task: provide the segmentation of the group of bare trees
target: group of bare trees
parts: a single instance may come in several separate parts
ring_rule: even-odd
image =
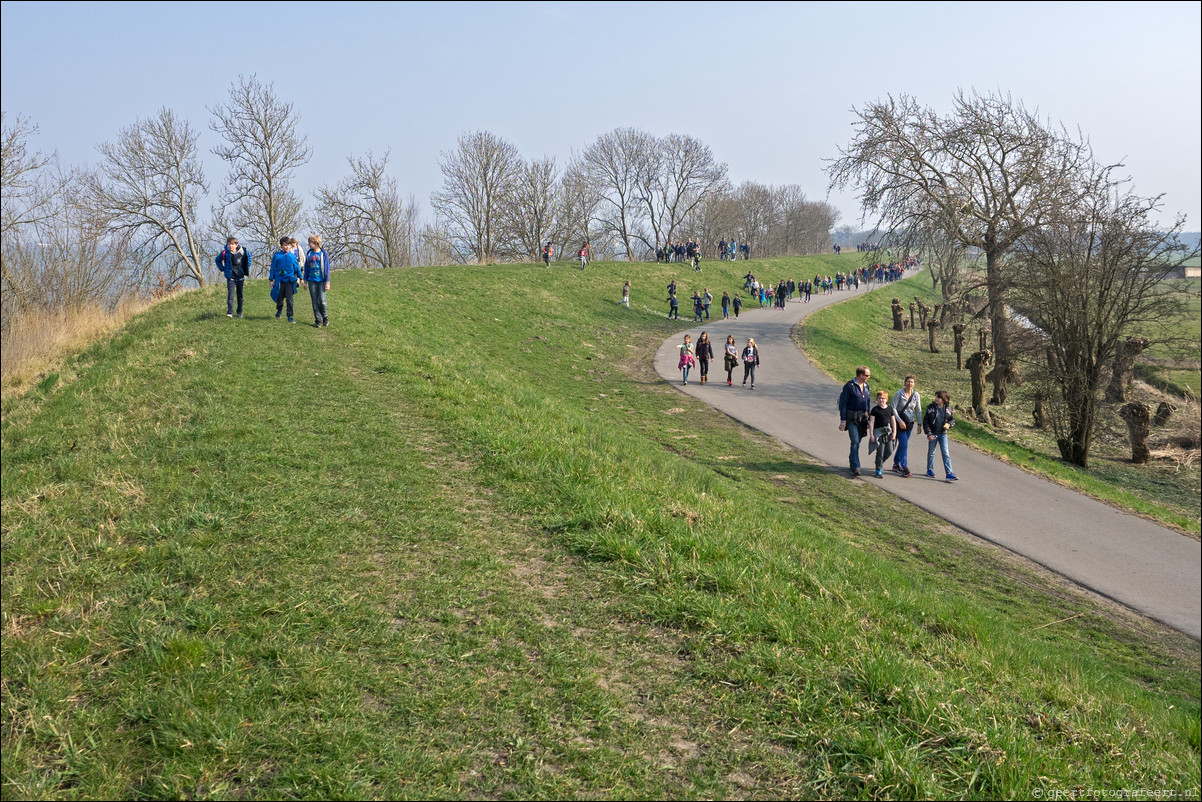
[[[677,134],[658,137],[637,128],[620,128],[598,137],[560,169],[553,157],[525,160],[511,143],[486,131],[463,134],[454,150],[442,154],[443,187],[431,195],[432,205],[457,257],[465,261],[537,260],[544,244],[551,241],[556,254],[577,248],[587,240],[601,256],[636,261],[646,260],[667,243],[693,238],[712,256],[720,239],[729,237],[750,243],[758,255],[806,254],[827,250],[837,213],[825,202],[809,201],[797,186],[772,187],[748,182],[734,189],[728,179],[726,165],[716,160],[710,148],[692,136]]]
[[[1177,242],[1184,222],[1158,227],[1153,218],[1160,199],[1137,196],[1115,174],[1120,165],[1099,165],[1086,138],[1047,122],[1008,96],[958,93],[950,113],[940,114],[908,97],[888,98],[856,110],[855,137],[828,168],[832,187],[855,187],[867,218],[873,218],[889,245],[925,254],[946,303],[957,303],[963,294],[982,287],[987,296],[993,352],[980,354],[977,364],[992,362],[993,404],[1006,404],[1008,383],[1020,380],[1019,362],[1041,388],[1036,395],[1047,400],[1046,410],[1064,460],[1087,465],[1101,387],[1111,374],[1124,338],[1170,318],[1183,299],[1163,280],[1190,256]],[[1018,309],[1033,325],[1032,337],[1019,338],[1010,310]],[[984,257],[984,275],[970,269],[966,256]]]

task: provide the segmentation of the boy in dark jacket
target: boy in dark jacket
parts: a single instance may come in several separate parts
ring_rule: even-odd
[[[244,281],[249,275],[251,264],[251,255],[248,250],[241,248],[236,237],[230,235],[227,239],[226,247],[218,255],[215,260],[216,265],[226,278],[227,284],[227,317],[233,317],[235,313],[235,296],[237,301],[236,312],[238,318],[243,318],[243,299]]]

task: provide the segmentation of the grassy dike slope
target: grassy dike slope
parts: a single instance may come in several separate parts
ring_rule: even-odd
[[[631,797],[1016,798],[1040,789],[1199,787],[1199,644],[1100,607],[884,493],[845,480],[663,385],[650,367],[654,350],[678,325],[664,320],[663,287],[674,274],[690,295],[695,274],[663,266],[602,264],[585,271],[517,266],[338,273],[332,295],[332,328],[319,331],[270,319],[264,283],[253,285],[249,319],[228,321],[213,290],[159,305],[3,409],[3,797],[504,798]],[[752,263],[760,276],[835,270],[836,257]],[[734,289],[746,265],[706,264],[706,286]],[[633,279],[632,311],[615,305],[623,278]]]
[[[1199,506],[1202,502],[1202,472],[1197,464],[1181,466],[1161,460],[1145,465],[1132,465],[1125,426],[1118,417],[1116,405],[1101,404],[1098,410],[1100,435],[1094,439],[1089,469],[1081,469],[1060,459],[1053,435],[1037,431],[1031,424],[1032,386],[1013,386],[1006,408],[994,408],[1008,420],[1005,429],[997,430],[962,417],[956,425],[956,438],[1023,468],[1100,499],[1157,520],[1197,536],[1202,530]],[[938,388],[948,389],[956,408],[971,408],[971,380],[968,370],[957,371],[951,330],[938,332],[939,354],[930,354],[926,331],[893,332],[889,302],[891,298],[911,299],[917,295],[932,305],[942,300],[926,273],[917,274],[871,295],[849,296],[847,301],[817,312],[795,330],[808,357],[830,376],[850,376],[857,364],[868,364],[873,370],[875,387],[895,390],[910,372],[917,376],[924,406]],[[964,360],[976,347],[977,327],[972,325],[966,333]],[[1192,319],[1182,322],[1181,329],[1198,331],[1197,305],[1191,309]]]

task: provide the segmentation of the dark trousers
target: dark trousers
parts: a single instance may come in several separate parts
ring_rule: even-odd
[[[752,385],[754,387],[755,375],[755,370],[756,366],[754,362],[749,360],[744,360],[743,364],[744,368],[744,373],[743,384],[747,384],[748,379],[749,377]]]
[[[293,299],[296,286],[294,282],[280,282],[280,298],[277,302],[277,318],[286,305],[288,319],[294,318],[294,310]]]
[[[227,314],[235,314],[235,297],[236,299],[236,314],[241,315],[243,311],[243,301],[244,279],[227,279]]]
[[[700,373],[702,377],[708,377],[708,368],[710,360],[706,359],[699,359]]]

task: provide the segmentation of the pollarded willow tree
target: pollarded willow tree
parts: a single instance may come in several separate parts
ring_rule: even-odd
[[[877,101],[852,111],[856,117],[854,138],[827,169],[831,188],[856,188],[865,217],[875,217],[886,234],[902,234],[937,215],[938,227],[956,244],[981,250],[986,260],[986,282],[996,357],[992,403],[1005,404],[1007,382],[1016,372],[1010,333],[1007,293],[1010,285],[1005,256],[1024,235],[1039,228],[1056,211],[1071,203],[1080,186],[1080,176],[1093,162],[1088,141],[1053,127],[1008,96],[958,92],[950,114],[942,115],[907,96]]]
[[[1151,334],[1168,321],[1180,319],[1184,293],[1165,279],[1198,252],[1183,251],[1177,239],[1185,220],[1167,228],[1151,219],[1160,199],[1137,196],[1112,178],[1114,167],[1095,167],[1083,183],[1077,200],[1054,211],[1045,223],[1016,242],[1008,267],[1015,281],[1013,303],[1041,331],[1046,350],[1033,361],[1032,373],[1044,384],[1044,395],[1051,400],[1049,417],[1063,459],[1087,467],[1102,386],[1125,337]]]

